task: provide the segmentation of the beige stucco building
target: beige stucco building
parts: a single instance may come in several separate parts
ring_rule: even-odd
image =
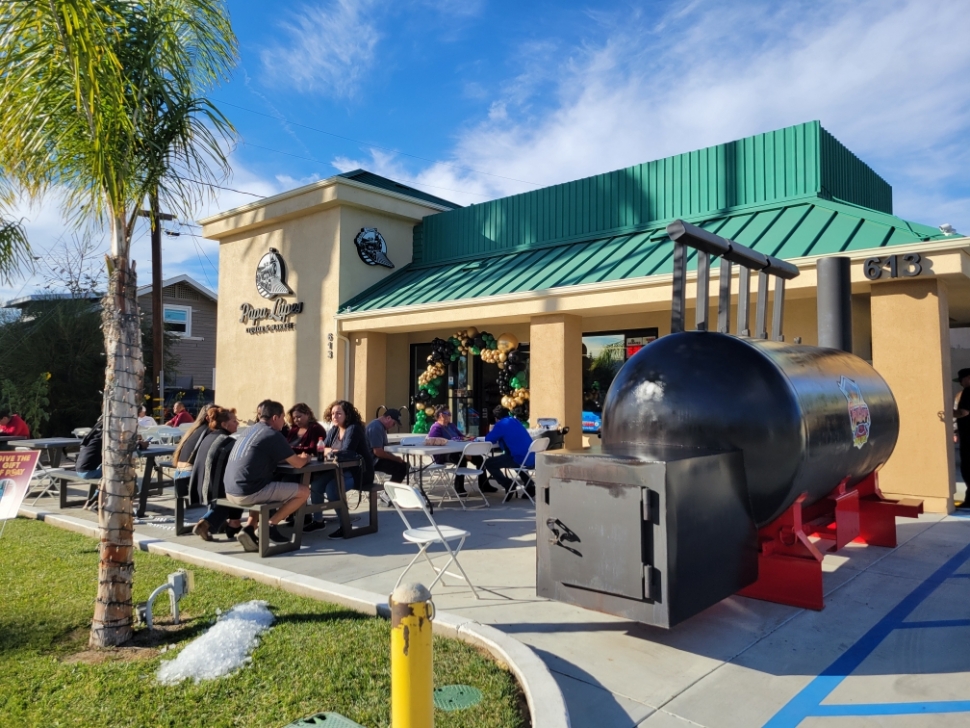
[[[970,239],[892,216],[890,187],[837,142],[815,122],[466,209],[362,171],[340,175],[202,220],[205,236],[219,241],[218,400],[247,414],[264,398],[307,403],[318,410],[336,398],[349,398],[368,419],[382,406],[411,405],[430,341],[468,327],[513,335],[529,349],[530,418],[554,417],[571,427],[566,446],[583,447],[581,428],[593,339],[608,335],[635,342],[670,333],[672,290],[666,222],[679,217],[797,265],[801,275],[788,282],[783,331],[786,340],[817,344],[815,264],[820,256],[839,254],[852,258],[853,353],[870,361],[892,388],[900,409],[901,429],[896,451],[879,475],[885,493],[923,498],[927,511],[952,510],[955,481],[951,412],[953,401],[951,327],[970,326]],[[478,417],[466,426],[487,428],[485,413],[494,402],[494,372],[469,360],[463,371],[451,371],[440,400],[459,402]],[[264,299],[255,285],[261,260],[289,292]],[[688,321],[693,321],[696,274],[688,273]],[[393,267],[371,263],[383,247]],[[710,299],[715,300],[719,274],[712,268]]]

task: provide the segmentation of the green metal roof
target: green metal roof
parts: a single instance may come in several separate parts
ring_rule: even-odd
[[[340,313],[467,299],[672,273],[672,243],[666,235],[666,221],[636,231],[596,236],[573,242],[527,247],[488,256],[437,263],[412,263],[341,306]],[[906,221],[879,211],[817,197],[805,197],[800,200],[756,206],[747,206],[711,215],[684,217],[708,230],[781,259],[839,253],[946,238],[938,229]]]
[[[606,236],[627,234],[662,221],[718,213],[744,206],[795,200],[811,196],[834,199],[892,214],[892,187],[832,136],[816,120],[743,139],[501,199],[428,216],[415,229],[413,250],[415,263],[441,262]]]
[[[460,205],[426,193],[392,180],[362,169],[358,169],[337,175],[338,176],[354,180],[361,183],[412,197],[417,199],[453,209],[460,208]]]

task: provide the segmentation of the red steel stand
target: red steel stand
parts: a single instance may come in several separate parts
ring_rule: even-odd
[[[896,547],[896,517],[916,517],[924,511],[922,501],[913,499],[895,500],[884,498],[879,490],[876,473],[872,473],[854,487],[848,486],[848,477],[824,498],[808,506],[803,505],[807,496],[803,494],[779,517],[759,530],[759,574],[756,582],[738,592],[743,596],[820,611],[824,606],[822,582],[822,562],[824,555],[819,547],[831,542],[825,550],[833,553],[855,539],[874,546]]]

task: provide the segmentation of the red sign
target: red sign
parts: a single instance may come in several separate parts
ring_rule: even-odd
[[[655,340],[655,337],[649,336],[644,337],[627,337],[625,341],[626,359],[630,358],[646,345]]]
[[[20,506],[28,490],[40,455],[40,451],[12,451],[6,452],[0,451],[0,520],[16,518]]]

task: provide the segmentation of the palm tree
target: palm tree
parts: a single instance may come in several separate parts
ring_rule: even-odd
[[[232,129],[226,118],[203,96],[214,84],[226,78],[235,60],[235,40],[223,0],[5,0],[0,6],[0,172],[34,199],[56,188],[63,197],[65,214],[76,224],[108,224],[111,254],[107,256],[108,288],[102,309],[107,361],[103,411],[105,437],[100,512],[101,541],[98,591],[90,642],[95,647],[123,644],[132,631],[132,501],[135,491],[133,456],[137,443],[137,410],[141,399],[143,367],[136,293],[136,272],[129,256],[135,220],[146,199],[160,199],[174,214],[187,214],[208,190],[196,184],[213,181],[228,170],[227,145]]]
[[[9,282],[17,271],[32,268],[31,251],[25,230],[21,221],[7,218],[0,214],[0,282]]]

